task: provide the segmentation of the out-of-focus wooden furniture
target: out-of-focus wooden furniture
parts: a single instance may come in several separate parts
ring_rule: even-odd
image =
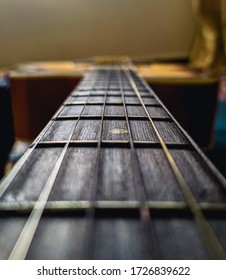
[[[78,83],[83,75],[86,66],[75,67],[73,62],[64,62],[60,63],[56,62],[41,62],[39,63],[30,63],[18,65],[17,69],[15,71],[11,71],[10,76],[11,85],[12,89],[13,103],[14,122],[16,137],[31,140],[35,138],[69,94]]]
[[[19,65],[16,70],[11,72],[10,78],[12,86],[13,100],[13,109],[14,115],[16,136],[20,138],[32,139],[38,134],[73,88],[74,88],[86,71],[92,67],[92,62],[81,62],[63,61],[61,62],[39,62],[27,63]],[[211,145],[212,141],[212,134],[215,115],[218,89],[218,79],[199,74],[189,70],[186,66],[179,64],[137,64],[136,66],[140,75],[146,79],[146,80],[173,115],[183,127],[194,139],[200,146],[207,147]]]

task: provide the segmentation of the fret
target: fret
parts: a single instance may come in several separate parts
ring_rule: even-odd
[[[78,115],[62,115],[52,119],[55,120],[70,120],[77,119],[78,117]],[[100,115],[83,115],[80,117],[81,121],[83,119],[101,119],[102,116]],[[114,120],[115,119],[125,119],[125,115],[106,115],[105,113],[105,119],[110,119]],[[148,120],[148,118],[144,116],[139,116],[140,115],[136,116],[128,116],[128,119],[131,120]],[[155,121],[158,121],[171,122],[171,119],[162,117],[153,117],[151,118]]]
[[[80,105],[84,105],[87,103],[84,101],[74,101],[69,100],[63,104],[67,106]],[[159,107],[161,107],[157,100],[153,98],[153,99],[150,100],[152,101],[146,102],[147,107],[148,106]],[[106,105],[122,106],[124,104],[120,101],[108,101],[107,100]],[[136,101],[127,101],[126,104],[132,106],[139,106],[140,104],[138,100],[136,98]],[[103,102],[99,101],[90,101],[86,104],[91,105],[103,105]]]
[[[12,171],[1,183],[0,192],[0,210],[2,222],[0,229],[0,258],[21,259],[51,258],[66,259],[130,258],[151,259],[185,258],[198,259],[226,259],[225,229],[224,216],[226,212],[226,182],[219,173],[205,157],[198,147],[180,126],[143,79],[138,76],[135,69],[128,61],[117,65],[100,65],[89,71],[79,85],[72,92]],[[1,250],[2,232],[13,237],[5,250]],[[11,219],[16,231],[11,234],[8,225],[4,226],[7,219]],[[55,244],[64,244],[63,247],[56,248]]]
[[[71,140],[69,146],[79,147],[86,146],[88,147],[97,146],[98,142],[97,140]],[[141,148],[161,148],[161,146],[159,142],[149,141],[133,141],[134,147]],[[101,146],[104,147],[108,146],[109,147],[117,147],[119,148],[124,146],[122,145],[126,145],[130,142],[126,140],[102,140],[102,142]],[[37,147],[58,147],[66,145],[66,141],[39,141]],[[165,142],[166,146],[170,149],[174,149],[177,150],[179,149],[192,150],[192,146],[190,144],[178,143],[169,142]]]
[[[77,201],[71,200],[55,200],[53,201],[47,201],[44,210],[44,214],[53,213],[71,213],[83,211],[83,212],[89,210],[92,206],[96,209],[102,209],[103,213],[107,210],[111,209],[112,211],[117,210],[125,211],[129,209],[135,209],[139,210],[143,205],[138,201],[99,201],[95,201],[94,205],[88,200],[81,200]],[[145,207],[146,207],[152,211],[160,211],[164,217],[164,211],[171,211],[188,212],[189,208],[186,202],[166,201],[151,201],[147,200],[145,203]],[[15,202],[11,203],[7,202],[0,202],[0,209],[1,213],[8,215],[15,213],[18,215],[22,215],[31,213],[32,209],[34,208],[35,202],[29,201],[31,202]],[[215,213],[215,215],[219,215],[222,213],[224,214],[226,210],[226,203],[215,203],[201,202],[200,207],[204,213]]]

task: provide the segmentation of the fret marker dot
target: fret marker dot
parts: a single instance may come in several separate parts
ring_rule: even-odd
[[[128,134],[128,130],[125,129],[115,128],[111,130],[110,129],[110,133],[115,134]]]

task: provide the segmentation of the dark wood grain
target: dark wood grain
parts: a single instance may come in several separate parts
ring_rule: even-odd
[[[7,216],[5,217],[0,217],[0,238],[0,248],[1,248],[0,253],[0,260],[4,260],[7,259],[13,248],[15,243],[18,238],[23,227],[27,219],[27,216],[21,217],[17,217]]]
[[[132,135],[134,141],[151,141],[158,142],[158,139],[150,122],[148,121],[137,121],[130,120],[132,121],[129,121],[131,127]]]
[[[147,116],[146,112],[145,111],[141,105],[133,106],[127,105],[126,108],[127,108],[128,116],[145,116],[143,117]]]
[[[65,120],[61,121],[56,121],[52,124],[48,130],[42,138],[42,141],[64,141],[68,140],[70,135],[72,132],[75,122],[74,120]]]
[[[169,164],[165,159],[165,155],[161,149],[137,149],[137,153],[142,174],[144,181],[147,199],[155,201],[184,201],[184,199],[178,184]]]
[[[99,139],[100,132],[101,126],[101,121],[99,120],[79,120],[79,121],[76,127],[75,128],[73,135],[72,140],[95,140]]]
[[[28,159],[20,170],[17,176],[12,182],[10,186],[1,199],[4,201],[11,202],[17,202],[36,201],[47,180],[54,165],[62,149],[60,148],[49,149],[47,148],[40,148],[42,149],[37,148]]]
[[[176,218],[169,218],[167,219],[154,219],[154,224],[158,241],[160,247],[161,253],[163,259],[173,259],[171,260],[179,259],[183,260],[190,259],[194,260],[197,259],[208,259],[208,254],[204,248],[198,232],[196,227],[192,219]]]
[[[151,117],[162,118],[164,118],[169,117],[165,110],[161,107],[147,106],[147,109]]]
[[[61,112],[60,115],[63,116],[68,116],[79,115],[81,113],[84,106],[80,105],[76,105],[72,106],[65,106]]]
[[[88,99],[88,102],[104,102],[104,96],[98,96],[92,95],[94,96],[90,96]]]
[[[125,111],[124,110],[123,105],[106,105],[105,110],[105,115],[125,115]]]
[[[91,195],[92,179],[94,175],[96,160],[96,148],[69,148],[67,152],[64,160],[55,183],[51,194],[49,200],[91,200]]]
[[[175,123],[172,122],[156,121],[154,122],[164,142],[181,143],[188,143],[188,141],[181,131],[180,130]]]
[[[84,110],[82,114],[83,115],[102,115],[103,107],[102,105],[86,105],[84,108]]]
[[[199,202],[203,201],[212,202],[226,202],[226,193],[223,188],[219,187],[218,182],[215,177],[203,161],[195,151],[177,150],[172,150],[171,152],[181,171],[183,175],[190,187],[194,195]]]
[[[135,192],[134,178],[133,178],[131,153],[130,149],[125,149],[121,148],[117,149],[109,149],[103,148],[101,155],[101,161],[100,180],[98,189],[97,200],[114,200],[118,201],[125,200],[137,200]]]
[[[220,216],[222,217],[217,217],[217,215],[214,217],[208,219],[216,235],[219,239],[225,251],[226,249],[226,219],[224,213],[222,213],[224,214]]]
[[[35,259],[52,260],[56,259],[60,260],[65,259],[81,259],[83,255],[84,244],[86,240],[84,240],[86,225],[86,220],[82,218],[66,217],[62,216],[50,217],[47,216],[42,219],[39,226],[27,256],[27,259]]]
[[[133,219],[109,219],[99,219],[97,222],[95,234],[94,255],[95,259],[135,259],[153,259],[153,244],[151,244],[151,236],[147,239],[141,224],[139,220]],[[137,240],[136,236],[141,237]]]

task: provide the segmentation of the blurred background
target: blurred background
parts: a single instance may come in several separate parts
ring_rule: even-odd
[[[84,73],[95,61],[93,57],[101,55],[129,55],[134,62],[139,72],[147,81],[178,121],[226,177],[226,170],[225,163],[226,155],[226,85],[225,69],[226,5],[224,0],[104,0],[28,0],[0,0],[0,99],[1,108],[0,113],[0,128],[3,133],[0,144],[1,176],[19,158],[45,125],[66,97],[82,77]]]
[[[195,27],[195,19],[193,14],[190,0],[144,0],[140,1],[136,0],[63,0],[41,0],[37,1],[33,0],[22,0],[18,1],[12,0],[0,0],[0,35],[1,39],[0,50],[1,57],[0,65],[10,65],[18,62],[36,60],[61,60],[79,58],[84,58],[99,55],[117,55],[126,54],[133,57],[148,56],[152,58],[163,58],[188,57],[194,37]]]

